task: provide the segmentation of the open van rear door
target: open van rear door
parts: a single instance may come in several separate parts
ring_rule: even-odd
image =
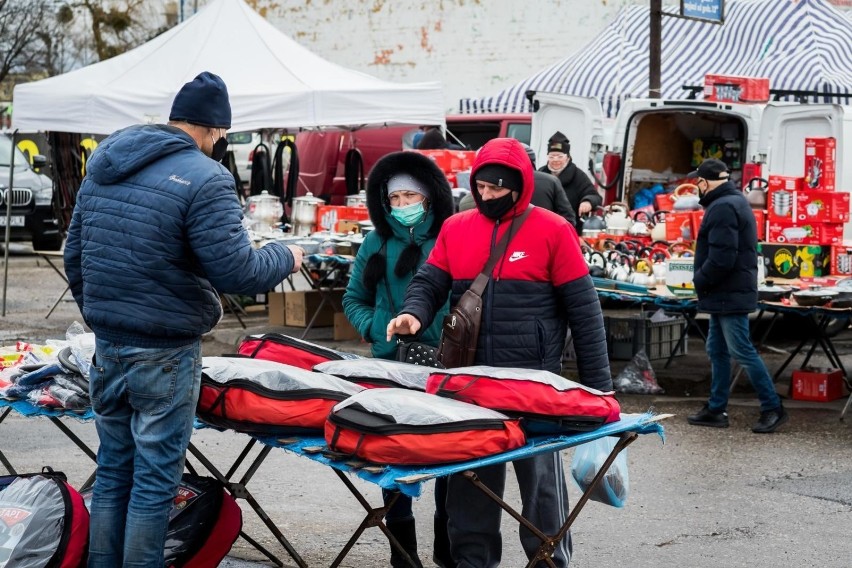
[[[533,95],[532,104],[533,110],[530,145],[536,153],[538,168],[546,163],[548,139],[557,131],[563,132],[570,141],[572,159],[583,172],[587,170],[590,157],[595,164],[601,160],[599,154],[606,149],[607,142],[604,138],[603,111],[600,103],[596,98],[574,96],[555,93],[538,92]]]
[[[843,126],[843,106],[831,104],[767,103],[762,115],[756,159],[763,164],[764,177],[770,174],[788,176],[804,176],[805,137],[836,137],[838,145],[837,181],[843,180],[842,173],[843,163],[841,150]]]

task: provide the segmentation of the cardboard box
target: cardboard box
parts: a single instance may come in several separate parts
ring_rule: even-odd
[[[834,191],[836,178],[836,141],[833,137],[805,138],[805,164],[804,189],[815,190]]]
[[[704,98],[709,101],[742,103],[753,102],[768,102],[770,97],[769,88],[769,78],[734,76],[710,74],[706,74],[704,82]]]
[[[843,224],[833,223],[822,223],[818,225],[817,229],[819,240],[819,244],[826,245],[833,245],[843,243],[844,226]]]
[[[367,207],[340,206],[334,205],[321,205],[317,207],[317,224],[318,230],[322,230],[331,231],[339,233],[344,231],[340,230],[339,223],[341,221],[359,222],[369,219],[369,213]]]
[[[268,321],[269,325],[280,326],[286,325],[285,308],[285,292],[272,292],[267,295]]]
[[[289,291],[284,293],[285,299],[285,321],[287,326],[300,327],[306,327],[320,305],[322,298],[321,293],[315,289],[306,291]],[[329,292],[335,302],[326,301],[313,323],[313,327],[326,327],[334,325],[335,304],[341,306],[344,289],[335,289]]]
[[[784,184],[785,187],[779,187],[777,183],[775,187],[770,187],[767,191],[767,198],[766,205],[768,213],[768,217],[770,221],[777,221],[792,222],[795,218],[795,199],[797,190],[786,189],[787,185],[801,187],[801,184],[788,183],[790,184]],[[802,178],[794,178],[800,180]]]
[[[666,240],[670,242],[687,241],[691,241],[695,239],[696,233],[693,224],[693,218],[692,211],[671,211],[665,215],[666,235]]]
[[[771,243],[794,244],[821,244],[818,224],[805,224],[799,225],[792,222],[773,220],[771,218],[768,224],[767,239]]]
[[[804,177],[798,177],[774,175],[770,175],[768,179],[768,190],[780,190],[795,191],[804,189],[803,185],[804,183]]]
[[[830,274],[835,275],[852,275],[852,243],[844,243],[831,246],[831,251]]]
[[[792,399],[799,400],[825,402],[844,397],[844,384],[842,371],[838,369],[826,368],[806,368],[794,370],[792,374]]]
[[[360,335],[356,329],[351,324],[344,313],[339,312],[334,314],[333,321],[333,340],[338,341],[360,339]]]
[[[794,208],[796,221],[800,223],[804,222],[809,223],[844,223],[850,221],[850,193],[843,191],[827,191],[810,190],[795,192],[795,201]]]
[[[806,245],[767,243],[760,242],[757,247],[758,254],[763,256],[766,278],[802,278],[828,275],[830,262],[830,247],[814,245]]]

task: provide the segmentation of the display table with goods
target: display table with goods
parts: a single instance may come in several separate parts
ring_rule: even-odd
[[[603,485],[609,490],[614,483],[607,471],[622,451],[641,434],[664,433],[659,422],[668,415],[622,414],[613,394],[587,389],[560,376],[542,371],[480,367],[453,370],[458,380],[470,379],[463,372],[479,374],[496,371],[496,376],[476,382],[502,389],[524,388],[525,397],[498,397],[502,400],[525,400],[525,408],[539,408],[534,401],[544,401],[547,408],[562,404],[558,411],[539,410],[535,415],[523,416],[495,410],[490,406],[472,404],[454,396],[431,394],[430,385],[446,385],[447,371],[405,363],[357,357],[294,338],[274,334],[248,338],[238,351],[252,358],[205,357],[198,417],[202,424],[241,432],[250,438],[234,464],[218,464],[192,444],[188,451],[239,498],[246,499],[297,565],[306,566],[302,558],[252,496],[247,486],[272,449],[280,449],[330,467],[364,510],[366,515],[330,566],[339,566],[366,528],[379,527],[396,549],[404,553],[382,519],[393,500],[374,508],[349,478],[353,475],[397,494],[418,497],[426,481],[460,473],[542,540],[537,560],[547,561],[589,498],[597,499]],[[472,470],[486,465],[499,464],[603,439],[615,439],[602,456],[572,513],[558,533],[547,535],[481,484]],[[235,474],[250,454],[257,450],[243,476]],[[464,389],[464,395],[482,395],[475,389]],[[268,550],[258,548],[272,560],[282,565]]]

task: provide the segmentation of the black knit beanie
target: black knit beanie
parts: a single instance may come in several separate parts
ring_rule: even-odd
[[[204,71],[183,86],[177,94],[173,102],[169,118],[170,121],[180,121],[213,128],[230,128],[232,115],[227,88],[224,82],[218,75]]]

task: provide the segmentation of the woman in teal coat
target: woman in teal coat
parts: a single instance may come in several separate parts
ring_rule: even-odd
[[[418,269],[428,257],[442,224],[454,211],[452,192],[445,176],[430,158],[415,152],[398,152],[387,155],[377,162],[369,176],[366,190],[369,213],[375,229],[366,236],[358,252],[343,300],[345,315],[364,339],[371,344],[372,355],[377,358],[396,360],[397,344],[386,340],[386,327],[402,306],[407,286]],[[385,517],[388,528],[418,565],[416,535],[411,498],[401,495]],[[445,479],[436,484],[435,546],[434,560],[443,566],[451,567],[446,536],[446,515],[444,508],[446,490]],[[435,318],[434,323],[417,340],[437,347],[440,336],[442,313]],[[407,566],[403,558],[392,549],[390,562],[393,567]]]

